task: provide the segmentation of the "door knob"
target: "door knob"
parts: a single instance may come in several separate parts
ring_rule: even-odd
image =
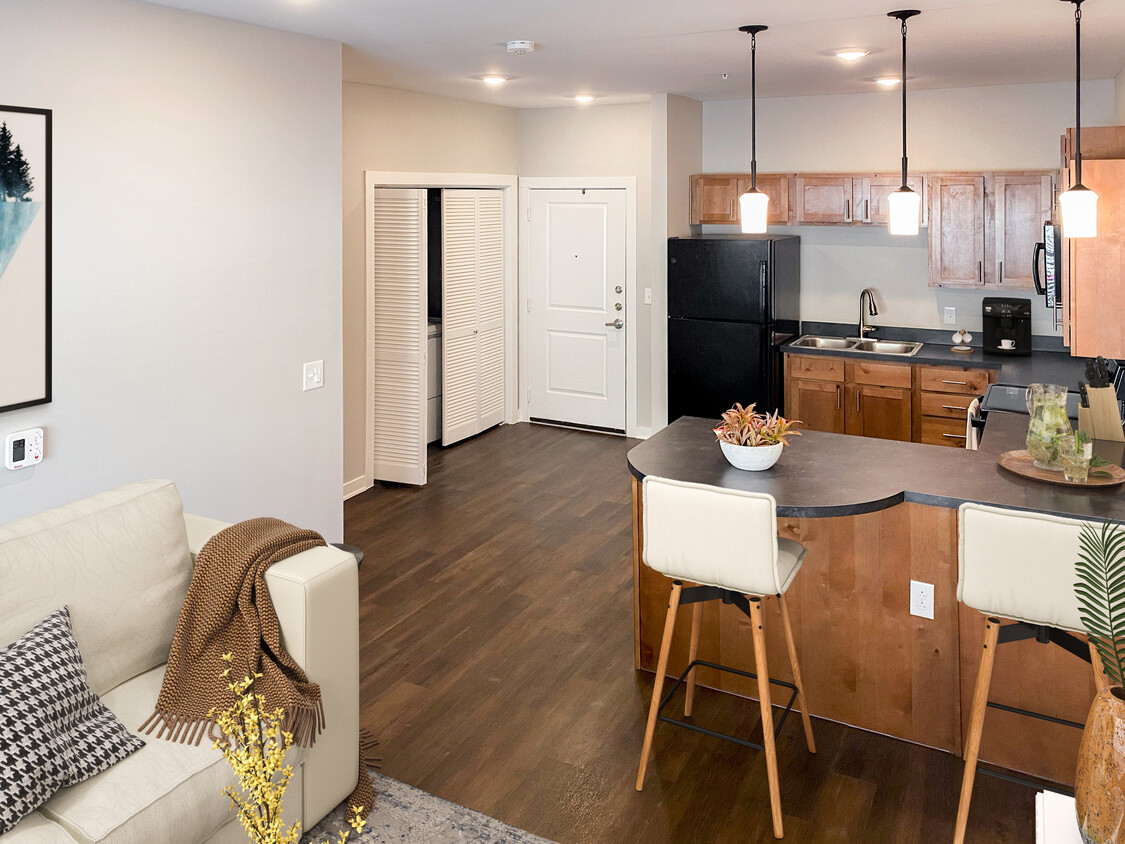
[[[620,330],[623,326],[623,319],[618,318],[613,321],[603,324],[607,327],[613,327]]]

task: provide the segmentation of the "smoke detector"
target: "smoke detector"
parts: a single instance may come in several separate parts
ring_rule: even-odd
[[[535,51],[535,42],[527,40],[514,40],[506,42],[506,48],[508,53],[516,55],[522,55]]]

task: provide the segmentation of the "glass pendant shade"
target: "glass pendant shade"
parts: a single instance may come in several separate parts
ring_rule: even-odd
[[[739,197],[741,228],[742,233],[751,233],[758,234],[767,232],[769,196],[756,188],[752,188]]]
[[[1059,195],[1062,218],[1063,234],[1065,238],[1097,237],[1097,205],[1098,197],[1096,193],[1082,185],[1078,184]]]
[[[888,196],[889,209],[889,233],[893,235],[917,235],[920,229],[921,213],[921,198],[919,194],[907,186],[903,186]]]

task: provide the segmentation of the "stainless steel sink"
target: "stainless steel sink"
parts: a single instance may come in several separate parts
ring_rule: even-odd
[[[790,345],[798,347],[837,350],[850,350],[854,348],[857,342],[856,340],[834,337],[826,337],[820,336],[806,335],[799,338]]]
[[[805,335],[792,342],[793,347],[830,350],[851,353],[865,353],[907,357],[915,355],[924,345],[919,342],[907,342],[880,340],[872,338],[862,339]]]
[[[905,342],[864,339],[856,342],[851,351],[875,353],[879,354],[909,356],[916,354],[923,344],[919,342]]]

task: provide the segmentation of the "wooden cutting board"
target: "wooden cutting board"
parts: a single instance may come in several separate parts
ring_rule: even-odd
[[[1027,450],[1012,450],[999,455],[997,461],[1001,467],[1018,475],[1031,479],[1069,487],[1109,487],[1125,483],[1125,469],[1112,464],[1092,469],[1086,483],[1068,481],[1061,471],[1055,472],[1035,466],[1033,459]]]

